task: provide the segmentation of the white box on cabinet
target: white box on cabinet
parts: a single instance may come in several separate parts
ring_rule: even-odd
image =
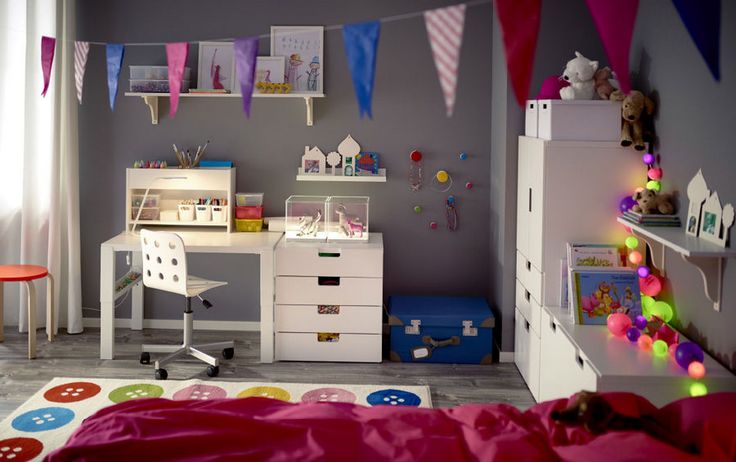
[[[538,120],[537,137],[548,140],[606,141],[616,141],[620,140],[621,124],[621,103],[604,100],[538,100]]]
[[[526,104],[525,115],[525,136],[534,137],[538,136],[538,100],[527,100]]]

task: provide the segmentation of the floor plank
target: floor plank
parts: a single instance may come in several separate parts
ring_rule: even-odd
[[[434,406],[443,407],[482,402],[503,402],[525,409],[535,403],[513,363],[486,365],[416,364],[385,362],[380,364],[281,362],[266,364],[259,364],[259,332],[196,331],[194,340],[201,343],[236,339],[236,354],[234,359],[221,363],[219,377],[213,380],[232,381],[293,382],[346,384],[429,385]],[[84,334],[74,335],[61,334],[49,345],[42,330],[38,330],[38,351],[36,360],[27,360],[27,337],[6,326],[4,343],[0,343],[0,420],[5,417],[54,377],[86,377],[139,379],[153,379],[153,367],[139,364],[140,344],[145,343],[178,343],[182,331],[149,329],[142,331],[116,329],[116,360],[99,360],[99,329],[87,329]],[[168,366],[169,379],[181,380],[194,378],[207,380],[205,364],[192,359],[182,359]]]

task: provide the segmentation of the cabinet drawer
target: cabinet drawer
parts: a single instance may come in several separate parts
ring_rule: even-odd
[[[297,304],[308,305],[348,305],[371,306],[382,306],[383,302],[382,289],[382,278],[374,278],[335,277],[331,275],[318,277],[294,276],[277,276],[275,286],[276,304],[293,305]]]
[[[341,247],[335,244],[327,245],[321,246],[314,245],[308,246],[286,246],[277,248],[275,255],[275,274],[287,276],[312,276],[316,274],[324,274],[348,277],[374,277],[381,278],[383,274],[383,250],[379,248],[357,248],[353,245]]]
[[[382,306],[356,306],[334,305],[275,305],[275,331],[280,332],[317,332],[321,331],[351,333],[382,334]]]
[[[215,169],[211,170],[199,168],[195,170],[173,170],[174,173],[163,173],[158,169],[128,169],[128,189],[145,189],[151,186],[153,190],[160,188],[169,190],[174,189],[179,190],[226,191],[230,188],[231,180],[235,173],[235,169]],[[172,178],[162,181],[155,181],[166,174],[172,175]]]
[[[524,317],[518,309],[515,312],[515,337],[514,360],[517,367],[527,385],[535,400],[539,401],[539,384],[540,362],[540,340],[539,335],[532,330],[530,324]]]
[[[597,391],[598,385],[598,376],[588,360],[584,355],[563,331],[558,322],[553,319],[547,312],[543,310],[541,322],[541,334],[540,373],[539,379],[540,385],[539,399],[543,401],[568,397],[581,390]]]
[[[547,303],[542,296],[542,292],[543,280],[541,271],[531,263],[531,262],[527,257],[517,250],[516,257],[516,268],[517,278],[526,289],[530,292],[531,296],[542,304]]]
[[[275,337],[275,352],[276,360],[317,361],[377,362],[381,362],[382,335],[378,334],[350,334],[340,333],[331,341],[320,341],[319,333],[288,333],[276,332]]]
[[[517,278],[516,283],[516,307],[530,324],[532,329],[537,336],[540,336],[541,316],[541,305],[521,283]]]

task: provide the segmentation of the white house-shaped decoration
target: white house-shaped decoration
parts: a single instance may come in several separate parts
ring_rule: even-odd
[[[327,163],[331,168],[331,174],[335,176],[335,170],[338,165],[340,165],[342,157],[338,152],[332,151],[327,156]]]
[[[302,157],[302,166],[304,174],[326,174],[326,158],[322,151],[316,146],[310,149],[309,146],[305,146],[304,154]]]
[[[701,169],[696,174],[689,183],[687,189],[687,195],[689,199],[689,204],[686,227],[686,233],[693,236],[698,236],[700,228],[700,221],[702,204],[709,195],[709,191]]]
[[[723,210],[717,192],[713,192],[703,205],[700,223],[700,238],[720,245],[725,246],[725,241],[722,241],[721,236],[722,214]]]

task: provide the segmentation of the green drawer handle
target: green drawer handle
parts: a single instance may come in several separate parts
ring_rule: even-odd
[[[338,252],[318,252],[318,256],[321,257],[340,257],[340,253]]]

